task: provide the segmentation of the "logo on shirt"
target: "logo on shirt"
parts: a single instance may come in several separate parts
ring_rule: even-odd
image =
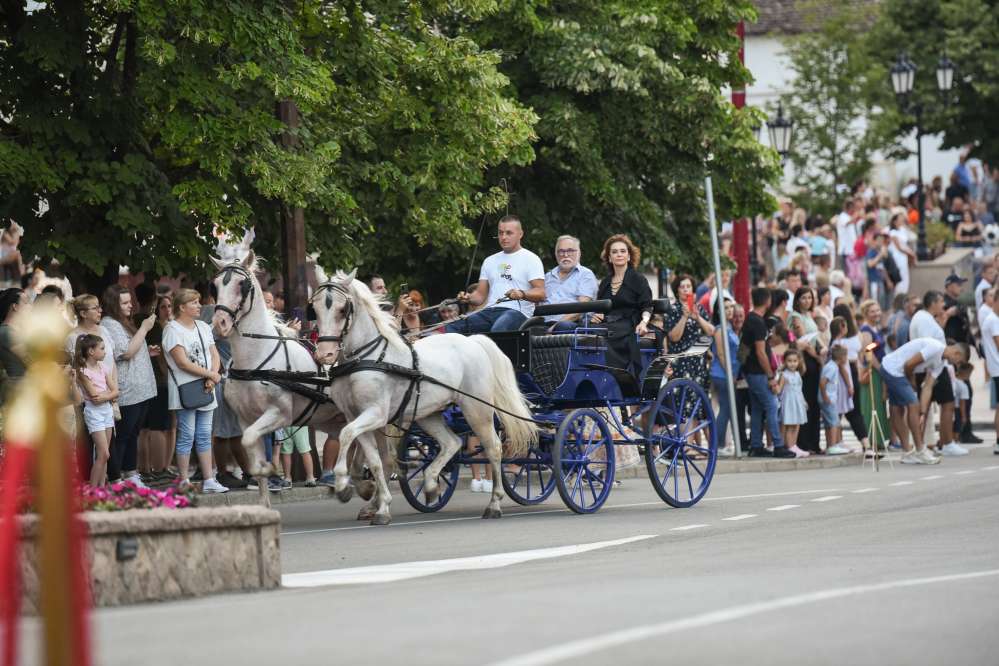
[[[512,265],[504,262],[499,264],[500,277],[507,280],[511,281],[513,280],[512,273]]]

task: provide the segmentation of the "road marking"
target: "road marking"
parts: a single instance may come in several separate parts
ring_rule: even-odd
[[[774,507],[768,508],[767,511],[783,511],[792,509],[800,507],[802,505],[792,504],[782,505]]]
[[[407,562],[282,575],[283,587],[300,588],[337,585],[383,583],[428,576],[446,572],[493,569],[531,561],[569,556],[654,538],[659,535],[639,535],[621,539],[558,547],[440,560]]]
[[[873,488],[864,488],[851,491],[854,494],[862,494],[867,493],[874,492],[879,490],[879,488],[875,488],[871,487]]]
[[[632,644],[663,636],[730,622],[761,614],[843,598],[918,586],[972,580],[980,578],[999,576],[999,569],[922,578],[904,579],[875,584],[829,589],[725,608],[681,619],[634,627],[568,642],[533,652],[523,654],[498,662],[494,662],[493,666],[543,666],[582,657],[623,645]]]
[[[817,498],[810,500],[813,502],[825,502],[837,500],[842,498],[842,496],[832,495],[830,496],[826,496]]]
[[[890,484],[890,485],[894,487],[898,487],[902,486],[911,485],[914,483],[910,481],[900,481]]]
[[[983,470],[990,471],[999,469],[999,465],[993,465],[991,466],[987,466],[982,468]]]
[[[340,527],[299,530],[281,532],[281,536],[290,536],[348,531],[374,528],[416,526],[441,523],[481,520],[481,516],[478,514],[470,516],[466,516],[420,520],[411,520],[403,522],[394,522],[387,526],[374,526],[367,524]],[[827,489],[805,490],[718,497],[708,497],[701,500],[703,502],[764,498],[837,492],[841,489]],[[562,508],[549,510],[530,510],[511,512],[504,511],[504,518],[510,517],[527,516],[562,513],[569,513],[569,509]],[[634,503],[606,505],[601,509],[604,511],[616,509],[650,506],[664,506],[661,501],[649,501]]]
[[[921,480],[927,481],[940,479],[944,477],[941,475],[931,475],[929,476],[921,477]]]
[[[734,516],[723,518],[722,521],[739,521],[757,517],[759,514],[742,514]]]
[[[685,531],[707,527],[710,526],[707,524],[693,524],[671,528],[669,531]]]
[[[962,471],[958,471],[953,473],[953,474],[958,475],[967,475],[972,474],[976,472],[976,470],[964,470]]]

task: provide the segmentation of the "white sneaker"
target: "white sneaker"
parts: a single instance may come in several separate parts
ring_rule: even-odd
[[[946,456],[963,456],[969,454],[969,450],[956,442],[952,442],[942,447],[942,454]]]
[[[493,491],[493,480],[483,479],[482,482],[482,492],[491,494]]]
[[[483,487],[483,479],[476,479],[472,478],[470,489],[472,493],[480,493],[484,492]]]
[[[202,494],[216,494],[225,493],[230,490],[213,478],[204,480],[202,487]]]
[[[137,488],[149,488],[142,480],[139,474],[136,473],[124,479],[125,482],[129,482],[133,484]]]
[[[851,449],[841,444],[836,444],[831,446],[826,449],[826,455],[841,455],[853,453]]]
[[[923,464],[927,464],[932,465],[941,463],[941,458],[933,455],[927,450],[925,449],[916,453],[916,455]]]
[[[917,451],[912,450],[903,453],[900,460],[901,464],[924,464],[919,456]]]

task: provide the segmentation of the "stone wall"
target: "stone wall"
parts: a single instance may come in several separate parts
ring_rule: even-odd
[[[83,518],[89,533],[87,553],[94,606],[108,606],[194,597],[226,592],[274,589],[280,586],[280,555],[279,548],[280,514],[257,505],[223,508],[163,509],[84,513]],[[25,515],[21,519],[22,537],[20,562],[24,587],[24,613],[33,614],[37,611],[38,583],[36,545],[38,517]]]
[[[945,278],[952,272],[970,281],[974,276],[974,250],[967,248],[949,248],[946,252],[932,261],[918,262],[916,266],[910,267],[910,274],[911,280],[909,294],[921,296],[927,291],[932,290],[943,291]],[[968,290],[974,289],[970,282],[964,286]]]

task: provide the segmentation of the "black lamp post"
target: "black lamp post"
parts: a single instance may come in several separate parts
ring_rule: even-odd
[[[922,116],[925,109],[921,103],[913,101],[912,94],[917,66],[902,52],[890,70],[891,81],[898,105],[903,113],[914,115],[916,122],[918,200],[918,226],[917,257],[921,260],[929,260],[929,252],[926,240],[925,217],[925,194],[923,181],[921,141],[923,133],[922,126]],[[950,103],[949,95],[953,87],[955,71],[954,63],[943,54],[939,60],[936,70],[937,88],[945,106]]]
[[[793,133],[793,120],[784,116],[782,105],[779,102],[776,116],[766,121],[771,146],[779,154],[783,168],[788,156]],[[760,267],[758,262],[757,227],[755,218],[752,222],[752,251],[750,263],[751,278],[754,286],[758,283],[760,275]],[[760,140],[761,127],[756,125],[752,126],[758,140]]]

